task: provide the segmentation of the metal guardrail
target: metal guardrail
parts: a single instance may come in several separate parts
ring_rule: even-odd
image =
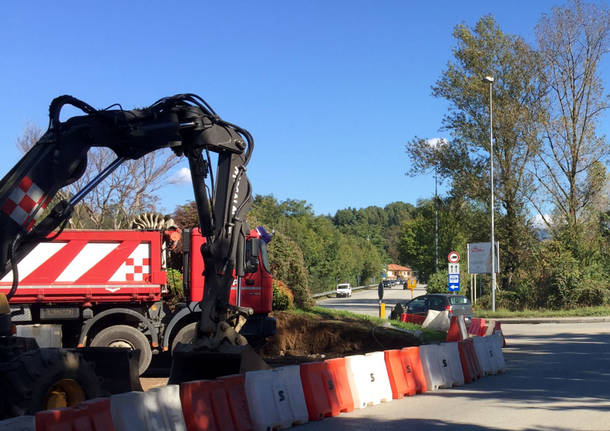
[[[337,289],[324,292],[313,294],[312,293],[312,298],[317,298],[331,295],[336,294],[336,290]],[[357,290],[365,289],[378,286],[378,284],[369,284],[371,285],[366,285],[354,287],[352,287],[352,291]]]

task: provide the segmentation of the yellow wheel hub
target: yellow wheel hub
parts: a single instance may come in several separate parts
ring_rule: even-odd
[[[85,400],[85,395],[84,391],[79,383],[72,379],[61,379],[52,385],[47,394],[45,401],[45,409],[52,409],[64,407],[71,407]]]

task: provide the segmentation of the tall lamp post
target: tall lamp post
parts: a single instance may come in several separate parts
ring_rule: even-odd
[[[492,311],[495,311],[496,276],[495,267],[496,265],[495,260],[495,243],[494,220],[494,174],[493,129],[493,114],[492,91],[494,80],[493,76],[486,76],[482,81],[489,84],[489,121],[490,127],[490,161],[491,205],[491,274],[492,305]]]
[[[434,172],[435,188],[434,202],[435,210],[435,272],[438,272],[438,201],[437,186],[438,166],[438,162],[437,160]],[[429,139],[426,144],[433,148],[434,152],[438,151],[440,146],[441,147],[448,144],[447,140],[444,138],[437,138],[433,139]]]
[[[438,163],[435,169],[435,173],[434,177],[435,181],[435,273],[438,272],[438,206],[437,185]]]

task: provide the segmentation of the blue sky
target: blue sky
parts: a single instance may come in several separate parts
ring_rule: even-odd
[[[151,104],[160,97],[186,92],[197,93],[207,100],[220,116],[251,131],[257,144],[248,171],[255,194],[273,194],[279,201],[288,198],[307,200],[318,214],[333,214],[337,209],[387,204],[399,200],[415,204],[418,199],[431,197],[434,191],[434,177],[425,175],[414,178],[404,175],[410,168],[404,145],[413,137],[444,137],[439,128],[448,104],[432,97],[430,89],[451,57],[454,27],[461,22],[472,25],[483,15],[491,13],[505,32],[519,34],[532,43],[534,27],[541,15],[560,1],[521,1],[500,2],[466,1],[274,1],[196,1],[14,2],[4,4],[0,20],[1,73],[0,138],[4,151],[0,163],[0,172],[3,176],[21,156],[14,144],[28,122],[47,128],[48,104],[57,95],[70,94],[100,109],[118,101],[127,109]],[[168,212],[192,198],[190,184],[168,185],[160,191],[163,209]],[[610,73],[607,60],[603,69],[606,86],[610,88]],[[601,130],[610,135],[608,125]]]

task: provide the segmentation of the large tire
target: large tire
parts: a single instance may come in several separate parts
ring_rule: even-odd
[[[137,367],[141,376],[148,368],[152,359],[152,352],[150,344],[147,337],[137,329],[131,326],[125,325],[115,325],[104,329],[95,335],[90,345],[92,347],[122,347],[134,350],[140,350],[139,366]]]
[[[178,332],[172,341],[172,353],[178,344],[178,343],[189,344],[193,343],[197,338],[197,322],[192,322],[187,325],[184,325]]]
[[[102,395],[100,382],[94,371],[93,365],[86,361],[77,353],[55,348],[43,348],[34,350],[21,354],[3,367],[1,378],[3,382],[2,399],[2,414],[6,417],[36,413],[37,411],[60,407],[69,407],[75,405],[84,400],[98,397]]]
[[[186,325],[180,329],[174,338],[172,342],[172,352],[178,343],[190,344],[196,340],[197,335],[196,331],[196,327],[197,323],[193,322]]]

